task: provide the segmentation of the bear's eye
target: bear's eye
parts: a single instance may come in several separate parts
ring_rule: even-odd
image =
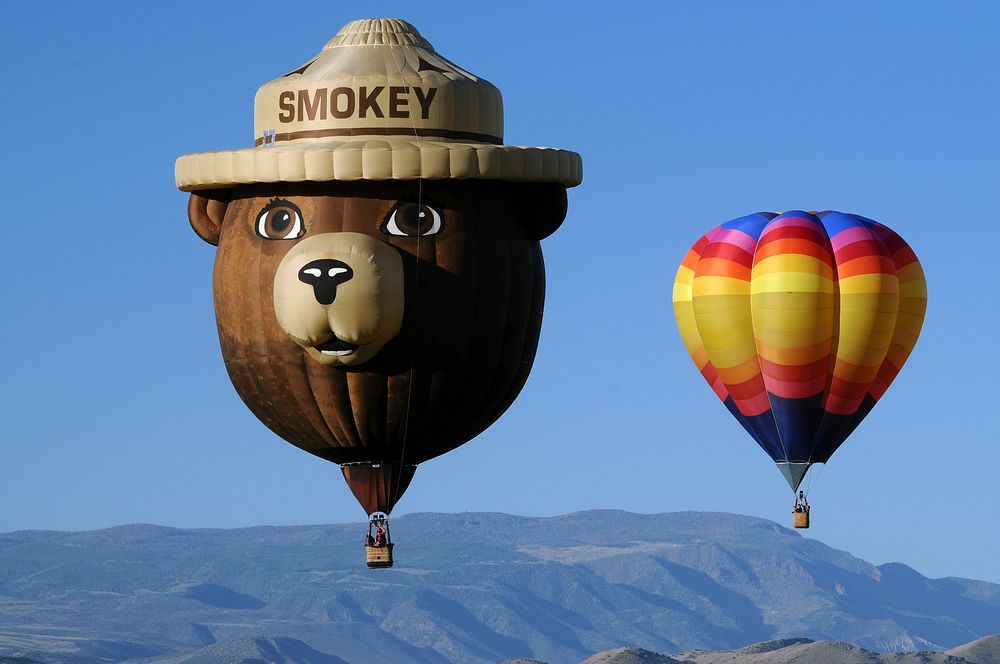
[[[429,236],[437,233],[441,230],[442,222],[441,214],[433,208],[427,205],[408,202],[399,202],[390,212],[382,226],[382,231],[390,235],[415,237],[420,236]]]
[[[275,199],[263,208],[257,217],[255,226],[257,234],[266,239],[278,240],[298,238],[304,234],[301,211],[294,203],[283,199]]]

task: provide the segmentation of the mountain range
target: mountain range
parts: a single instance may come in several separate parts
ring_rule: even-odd
[[[1000,636],[991,636],[942,652],[878,653],[844,643],[803,639],[782,639],[758,643],[730,651],[696,651],[668,656],[635,647],[625,647],[598,653],[584,660],[581,664],[800,664],[808,663],[819,664],[1000,664]]]
[[[989,636],[944,652],[878,653],[844,643],[803,639],[781,639],[758,643],[731,651],[712,651],[698,650],[669,656],[632,646],[603,651],[585,659],[581,664],[896,664],[1000,664],[1000,636]],[[248,638],[220,642],[186,654],[139,661],[135,664],[342,664],[345,660],[316,651],[300,641],[287,638],[274,639]],[[535,659],[517,658],[502,664],[547,664]],[[6,662],[0,657],[0,664],[33,664],[32,660]]]
[[[1000,632],[1000,585],[960,578],[928,579],[900,562],[876,566],[767,520],[730,514],[689,512],[648,515],[599,510],[542,518],[485,513],[407,515],[392,520],[397,565],[389,570],[367,570],[362,557],[363,524],[227,529],[180,529],[138,524],[88,532],[25,531],[0,534],[0,655],[79,664],[141,660],[196,664],[257,660],[333,664],[337,662],[496,662],[521,658],[556,664],[575,664],[597,653],[627,646],[671,656],[698,650],[736,650],[754,643],[793,638],[847,643],[874,652],[943,651]],[[276,657],[240,655],[267,646]]]

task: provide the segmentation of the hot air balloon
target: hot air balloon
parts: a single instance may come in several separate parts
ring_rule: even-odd
[[[674,313],[683,342],[701,374],[732,415],[773,460],[795,494],[812,464],[826,463],[888,389],[914,347],[923,322],[927,297],[925,277],[915,254],[899,235],[880,223],[857,215],[832,211],[818,212],[791,211],[780,214],[763,212],[728,221],[702,236],[687,253],[676,275],[673,292]],[[801,490],[796,498],[795,527],[809,527],[809,506]]]
[[[250,410],[282,439],[341,467],[345,480],[370,519],[365,550],[369,567],[389,567],[393,561],[387,516],[409,485],[417,465],[462,445],[490,426],[514,401],[530,372],[540,331],[544,294],[544,269],[539,241],[556,230],[566,214],[566,189],[582,181],[580,155],[565,150],[504,146],[502,100],[498,89],[440,56],[412,25],[395,18],[349,22],[311,61],[261,87],[255,98],[255,146],[247,149],[185,155],[176,161],[177,187],[190,193],[189,220],[200,237],[218,246],[214,274],[214,296],[221,349],[231,381]]]

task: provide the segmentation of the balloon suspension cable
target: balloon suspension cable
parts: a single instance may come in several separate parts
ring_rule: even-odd
[[[411,409],[413,387],[414,369],[416,354],[417,335],[413,333],[410,344],[410,357],[407,386],[407,397],[404,418],[403,437],[396,483],[390,497],[392,504],[397,499],[396,492],[401,485]],[[417,179],[418,191],[417,201],[418,215],[413,276],[413,296],[416,301],[419,290],[420,259],[421,243],[420,217],[423,206],[422,201],[422,190],[423,180],[422,171]],[[403,56],[405,63],[405,56],[390,43],[389,48],[398,71],[402,75],[404,69],[398,57]],[[411,114],[410,121],[414,139],[418,145],[418,150],[422,155],[421,138]]]
[[[808,474],[807,486],[805,492],[807,496],[811,493],[814,483],[818,483],[820,477],[825,469],[826,463],[814,463],[810,462],[810,468]],[[820,465],[821,467],[818,471],[812,472],[816,465]]]

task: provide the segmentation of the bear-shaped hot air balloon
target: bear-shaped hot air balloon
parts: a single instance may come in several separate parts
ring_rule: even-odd
[[[544,269],[539,241],[559,228],[567,209],[566,189],[582,182],[582,159],[568,150],[504,146],[501,96],[497,88],[441,57],[413,26],[396,18],[349,22],[311,61],[259,88],[254,104],[254,148],[184,155],[175,164],[177,186],[190,193],[189,220],[200,238],[218,246],[214,274],[216,316],[224,363],[239,395],[258,418],[284,440],[342,467],[344,477],[371,520],[366,542],[369,567],[391,567],[393,558],[386,517],[412,480],[416,465],[461,446],[491,425],[516,398],[530,371],[540,331],[544,294]]]
[[[793,524],[801,529],[809,526],[809,503],[800,485],[812,464],[825,463],[884,395],[914,347],[925,315],[927,296],[925,277],[916,255],[898,234],[882,224],[861,216],[831,211],[821,212],[790,211],[783,213],[757,213],[726,222],[701,237],[688,252],[678,270],[673,291],[673,305],[682,340],[700,372],[731,413],[775,463],[796,495]]]

